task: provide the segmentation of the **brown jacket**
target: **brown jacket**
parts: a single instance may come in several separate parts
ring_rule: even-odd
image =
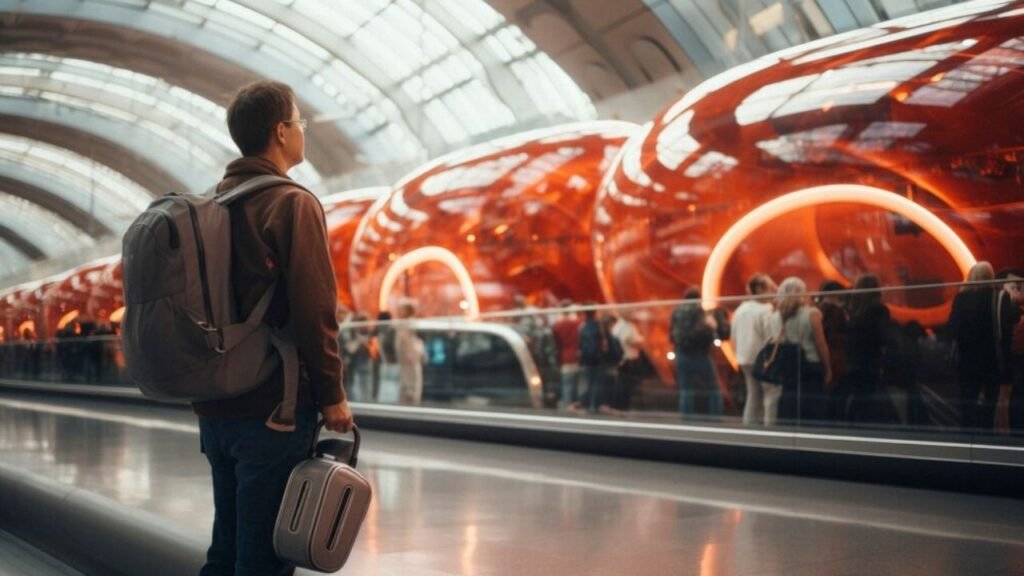
[[[335,318],[336,300],[336,283],[328,247],[327,233],[323,210],[317,198],[301,188],[284,185],[254,193],[232,204],[232,281],[239,318],[245,318],[254,307],[262,294],[279,278],[279,285],[263,322],[277,328],[286,328],[297,347],[300,361],[303,366],[299,389],[299,405],[307,405],[311,402],[324,406],[339,403],[346,397],[342,384],[342,368],[337,341],[338,325]],[[194,411],[202,417],[268,417],[283,397],[283,376],[279,366],[274,375],[252,392],[236,398],[192,404]],[[259,175],[285,176],[270,161],[257,157],[243,157],[230,163],[217,191],[225,191]]]

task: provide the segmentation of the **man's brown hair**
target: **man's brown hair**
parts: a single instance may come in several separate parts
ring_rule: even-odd
[[[227,121],[230,135],[243,156],[253,156],[263,153],[268,148],[272,132],[280,122],[290,119],[295,98],[294,93],[288,85],[278,82],[262,81],[250,84],[240,89],[232,100],[227,112]]]

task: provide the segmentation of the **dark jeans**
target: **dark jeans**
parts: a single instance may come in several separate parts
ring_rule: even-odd
[[[694,352],[686,352],[676,349],[676,377],[679,390],[679,413],[684,417],[697,414],[697,402],[698,394],[707,398],[707,414],[713,416],[720,416],[723,412],[723,398],[719,386],[716,366],[709,353],[704,351]]]
[[[961,372],[960,379],[960,393],[961,427],[965,430],[976,430],[986,433],[992,433],[994,426],[995,410],[999,392],[999,386],[998,379],[995,374],[966,375]],[[979,395],[984,392],[984,399],[979,402]]]
[[[279,560],[274,552],[272,538],[277,514],[290,473],[297,464],[309,456],[317,417],[314,407],[302,407],[296,413],[296,432],[277,432],[266,427],[264,418],[214,419],[200,418],[200,439],[212,471],[215,512],[212,542],[207,554],[207,562],[200,572],[200,576],[292,576],[294,567]]]
[[[599,407],[608,403],[608,389],[611,378],[609,374],[609,368],[605,366],[583,366],[584,379],[587,384],[587,390],[583,399],[583,405],[585,409],[591,412],[597,412]]]
[[[783,384],[783,391],[780,399],[778,416],[779,420],[792,424],[798,422],[823,422],[826,412],[826,398],[824,388],[824,368],[822,364],[817,362],[805,362],[801,364],[800,379],[796,382],[787,382]]]

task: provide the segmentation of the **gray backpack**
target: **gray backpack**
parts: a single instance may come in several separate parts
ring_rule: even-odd
[[[252,193],[283,184],[298,186],[293,180],[275,176],[258,176],[219,196],[215,188],[203,195],[168,194],[153,202],[132,224],[123,237],[123,287],[126,308],[122,325],[123,350],[130,376],[145,396],[162,401],[187,402],[216,400],[239,396],[256,388],[283,362],[285,385],[284,400],[268,421],[268,426],[282,430],[293,430],[299,368],[296,347],[262,321],[278,284],[270,286],[246,319],[236,319],[234,296],[230,277],[232,253],[230,203]]]

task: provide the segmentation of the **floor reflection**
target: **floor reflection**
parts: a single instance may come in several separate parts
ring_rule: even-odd
[[[1020,574],[1024,563],[1024,502],[701,468],[390,434],[367,430],[359,466],[375,487],[375,497],[346,573],[404,575],[591,574],[595,575],[864,574]],[[208,472],[191,415],[143,406],[77,402],[35,402],[0,398],[0,453],[3,463],[102,495],[119,504],[154,513],[198,534],[207,533],[212,517]]]

